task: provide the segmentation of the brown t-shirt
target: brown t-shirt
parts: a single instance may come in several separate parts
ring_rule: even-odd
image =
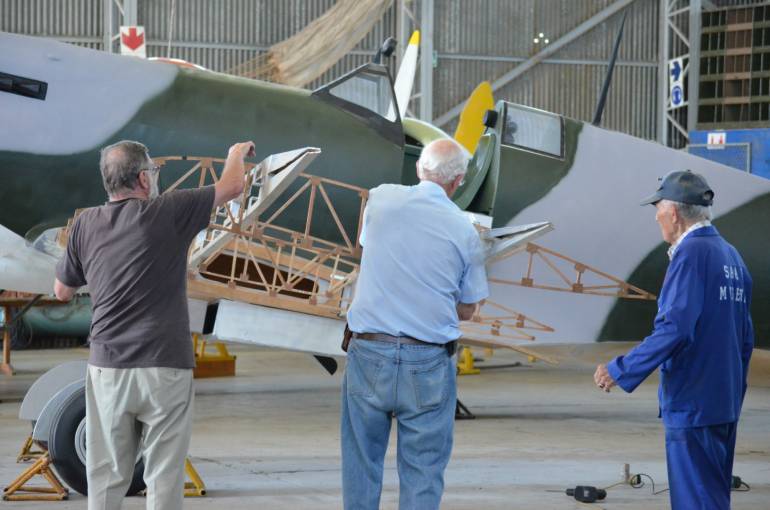
[[[194,357],[190,334],[186,291],[187,257],[190,244],[197,234],[208,225],[215,197],[214,186],[204,188],[172,191],[152,200],[128,199],[112,202],[86,210],[75,220],[70,233],[66,253],[57,266],[56,277],[65,285],[76,288],[87,284],[92,299],[93,313],[90,334],[90,365],[108,368],[132,368],[151,367],[194,368]]]

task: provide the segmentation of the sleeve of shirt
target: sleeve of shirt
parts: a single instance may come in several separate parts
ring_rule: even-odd
[[[466,304],[473,304],[487,298],[489,294],[487,277],[484,259],[484,250],[479,236],[474,232],[470,239],[469,257],[463,272],[462,279],[460,283],[460,295],[459,302]]]
[[[80,234],[80,217],[73,223],[67,243],[66,251],[57,264],[55,274],[57,279],[66,286],[73,288],[79,288],[87,284],[80,258],[79,244]]]
[[[635,390],[658,366],[678,353],[684,346],[693,341],[696,324],[703,308],[705,288],[702,274],[698,267],[696,259],[680,251],[671,263],[661,294],[659,310],[654,322],[653,333],[627,354],[616,358],[607,365],[608,371],[619,387],[629,393]]]
[[[751,303],[751,291],[752,283],[750,278],[745,279],[745,292],[747,293],[746,306],[745,322],[743,330],[744,334],[742,345],[741,354],[743,370],[743,397],[745,397],[748,385],[748,376],[750,361],[753,352],[754,344],[754,331],[753,324],[750,313]],[[744,268],[745,274],[749,272]]]
[[[202,188],[177,190],[169,193],[173,212],[175,226],[180,235],[185,239],[191,239],[201,231],[206,228],[209,224],[214,203],[215,193],[215,186],[200,187]]]
[[[363,217],[361,223],[361,231],[359,237],[359,243],[362,247],[365,246],[365,241],[369,208],[368,204],[364,210]]]

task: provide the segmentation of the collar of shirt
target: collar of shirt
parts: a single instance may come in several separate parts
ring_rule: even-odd
[[[669,247],[668,251],[668,255],[670,260],[672,259],[678,247],[688,234],[700,228],[707,227],[711,225],[711,221],[705,220],[694,224],[690,227],[678,238],[676,242]]]
[[[437,196],[442,197],[448,199],[446,192],[440,185],[434,182],[426,180],[422,180],[417,186],[425,190],[428,194]]]

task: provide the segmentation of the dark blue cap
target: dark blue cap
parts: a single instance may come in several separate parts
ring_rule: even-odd
[[[706,206],[711,206],[713,202],[714,194],[704,177],[687,169],[686,171],[675,171],[670,173],[664,177],[659,179],[661,183],[657,191],[640,203],[644,205],[654,204],[664,199],[687,204]]]

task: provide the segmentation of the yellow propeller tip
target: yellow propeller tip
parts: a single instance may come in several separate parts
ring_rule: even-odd
[[[418,30],[414,31],[410,38],[409,43],[409,45],[419,45],[420,41],[420,31]]]

